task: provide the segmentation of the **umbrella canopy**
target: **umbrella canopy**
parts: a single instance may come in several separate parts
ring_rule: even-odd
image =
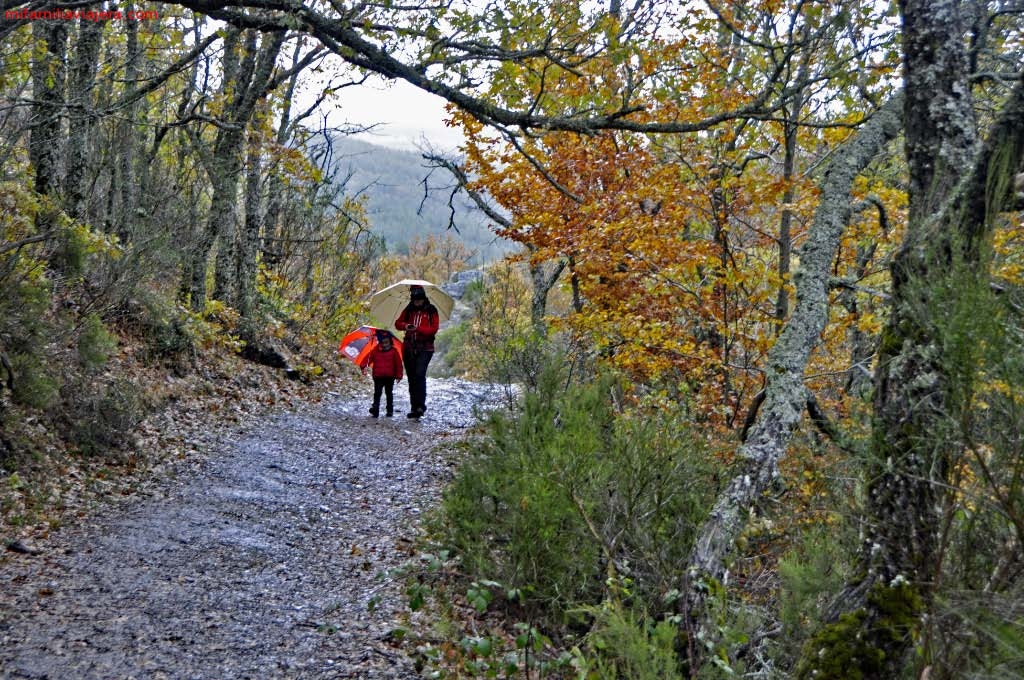
[[[439,322],[444,322],[450,318],[454,304],[454,300],[436,285],[425,280],[404,279],[373,294],[370,301],[370,313],[381,327],[386,328],[394,332],[400,332],[394,324],[403,309],[410,303],[410,286],[421,286],[426,294],[428,299],[438,310]]]
[[[358,366],[362,368],[366,367],[370,354],[378,343],[377,333],[380,329],[372,326],[364,325],[346,335],[339,344],[339,352]],[[402,344],[396,337],[392,337],[392,344],[401,357]]]

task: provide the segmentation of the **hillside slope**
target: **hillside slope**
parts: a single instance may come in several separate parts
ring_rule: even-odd
[[[365,195],[372,230],[383,237],[392,252],[402,252],[414,238],[448,233],[462,241],[468,249],[477,253],[473,265],[495,260],[512,249],[512,244],[496,237],[489,227],[489,222],[462,193],[457,195],[449,206],[452,182],[446,171],[430,169],[419,153],[379,146],[342,136],[332,141],[338,160],[335,165],[336,175],[341,181],[347,178],[346,185],[349,195]],[[456,231],[449,228],[453,208]]]

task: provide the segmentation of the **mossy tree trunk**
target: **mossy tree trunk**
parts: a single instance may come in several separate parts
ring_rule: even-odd
[[[950,436],[958,408],[964,407],[963,388],[973,367],[961,367],[949,353],[948,311],[967,290],[987,283],[987,266],[981,245],[992,219],[1011,199],[1012,174],[1021,164],[1024,127],[1024,88],[1019,82],[979,155],[960,5],[956,0],[901,0],[904,34],[906,156],[910,173],[908,226],[905,241],[892,265],[893,290],[892,307],[879,349],[875,379],[873,438],[867,472],[865,535],[857,580],[847,586],[834,607],[833,621],[808,642],[797,673],[799,678],[902,678],[907,659],[931,603],[941,566],[940,519],[950,471],[960,453],[956,436]]]
[[[892,310],[879,347],[875,386],[872,454],[869,469],[867,541],[862,558],[868,581],[883,589],[906,583],[920,592],[919,606],[926,604],[937,562],[938,516],[942,483],[953,451],[934,436],[947,421],[946,376],[929,292],[940,274],[949,274],[953,228],[940,211],[974,161],[977,149],[974,114],[966,77],[968,64],[957,0],[904,0],[901,4],[904,25],[903,44],[907,98],[905,110],[906,156],[910,175],[907,237],[892,265],[893,291]],[[903,651],[895,646],[888,650],[892,663],[898,664]],[[876,607],[869,607],[869,619],[881,618]]]
[[[237,282],[236,305],[241,316],[246,319],[253,319],[258,258],[258,250],[263,227],[261,209],[261,193],[263,174],[263,168],[261,156],[262,142],[257,131],[251,129],[245,166],[246,174],[244,205],[244,217],[241,236],[236,255]]]
[[[746,523],[750,511],[778,477],[778,464],[803,416],[809,398],[803,375],[808,361],[826,325],[829,309],[829,274],[851,211],[851,192],[855,178],[901,130],[903,98],[897,95],[878,111],[834,158],[821,185],[821,199],[807,238],[800,250],[800,267],[794,276],[795,302],[793,312],[769,354],[763,403],[739,453],[742,468],[720,495],[708,518],[698,532],[687,569],[691,583],[685,590],[684,613],[692,626],[700,626],[706,599],[713,583],[722,583],[728,566],[727,558]]]
[[[119,166],[118,175],[120,179],[119,195],[120,203],[116,218],[117,232],[122,242],[127,242],[136,237],[140,230],[138,209],[140,197],[136,157],[139,140],[138,121],[140,117],[140,108],[145,105],[145,98],[140,102],[131,102],[126,106],[116,129],[118,144],[117,162]],[[129,83],[135,83],[139,78],[144,62],[143,46],[139,42],[137,22],[125,22],[125,43],[126,49],[125,80]],[[127,11],[134,11],[135,5],[129,2],[126,6]]]
[[[191,276],[191,305],[194,310],[202,309],[206,298],[206,264],[214,245],[219,243],[215,280],[215,297],[232,303],[238,294],[237,259],[235,255],[239,240],[238,197],[242,174],[247,127],[255,111],[257,103],[276,87],[274,76],[275,61],[287,35],[282,31],[266,34],[257,48],[257,31],[231,29],[225,42],[223,69],[223,91],[225,111],[219,118],[217,135],[211,151],[196,137],[196,147],[202,154],[212,187],[212,196],[209,217],[201,232],[189,269]]]
[[[102,40],[103,23],[82,17],[80,21],[74,59],[70,68],[68,105],[69,113],[65,184],[66,188],[65,207],[70,216],[79,219],[85,218],[88,192],[87,169],[95,155],[89,147],[93,138],[96,120],[94,90]]]
[[[34,171],[34,189],[38,194],[49,195],[59,186],[59,161],[64,145],[62,118],[67,72],[68,21],[40,21],[32,22],[32,33],[34,41],[31,71],[33,95],[31,110],[31,129],[29,141],[29,158]],[[40,231],[45,231],[53,225],[40,225]]]

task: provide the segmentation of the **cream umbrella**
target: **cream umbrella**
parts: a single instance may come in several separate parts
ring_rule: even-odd
[[[424,280],[404,279],[373,294],[370,300],[370,314],[376,321],[379,327],[388,329],[395,333],[401,332],[395,325],[395,321],[410,301],[410,286],[421,286],[426,294],[428,300],[438,310],[439,322],[444,322],[450,318],[454,304],[454,299],[436,285]]]

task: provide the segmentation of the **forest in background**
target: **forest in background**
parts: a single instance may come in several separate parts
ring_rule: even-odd
[[[340,179],[344,179],[350,195],[366,197],[364,208],[373,232],[381,236],[391,252],[407,255],[410,242],[416,239],[423,240],[432,235],[442,240],[447,236],[462,243],[472,255],[468,264],[476,266],[496,261],[513,249],[513,244],[495,235],[488,220],[464,194],[457,192],[451,196],[458,183],[446,172],[432,169],[422,152],[388,148],[351,138],[341,137],[333,141],[340,157],[335,170]]]
[[[439,211],[402,224],[418,207],[418,156],[382,150],[393,162],[376,168],[392,175],[387,206],[399,217],[376,220],[381,187],[346,185],[346,174],[360,159],[335,150],[353,130],[324,127],[333,89],[357,84],[361,77],[329,70],[327,52],[298,35],[239,30],[174,5],[146,4],[147,20],[93,20],[89,12],[117,13],[114,6],[98,2],[79,17],[8,21],[0,27],[0,160],[0,469],[5,480],[0,508],[7,534],[49,522],[58,525],[65,492],[110,466],[130,471],[162,453],[140,447],[139,424],[162,409],[202,411],[204,400],[236,403],[237,359],[269,367],[292,387],[255,368],[251,380],[268,380],[258,403],[279,403],[282,393],[309,393],[324,376],[346,374],[335,353],[340,336],[368,320],[364,302],[370,292],[402,276],[445,279],[483,253],[483,239],[469,249]]]
[[[303,85],[324,98],[373,71],[445,97],[467,140],[462,158],[424,155],[522,254],[495,267],[467,298],[475,313],[440,338],[453,365],[470,375],[526,386],[524,397],[467,445],[420,562],[410,568],[410,609],[430,607],[438,629],[414,644],[423,665],[442,675],[542,674],[581,677],[1003,678],[1024,676],[1024,485],[1021,207],[1024,200],[1024,8],[1009,0],[903,0],[893,3],[785,2],[624,2],[353,4],[188,0],[160,6],[160,23],[12,22],[3,27],[5,118],[0,340],[8,379],[4,395],[5,469],[26,457],[8,432],[43,415],[85,452],[102,450],[131,419],[118,419],[98,437],[75,432],[75,409],[120,414],[118,396],[134,389],[104,370],[123,333],[134,333],[147,360],[178,367],[202,345],[272,363],[319,344],[355,319],[357,301],[389,276],[423,273],[460,251],[423,242],[394,259],[367,228],[366,204],[338,190],[336,152],[290,96]],[[312,358],[292,367],[313,380],[322,365]]]

